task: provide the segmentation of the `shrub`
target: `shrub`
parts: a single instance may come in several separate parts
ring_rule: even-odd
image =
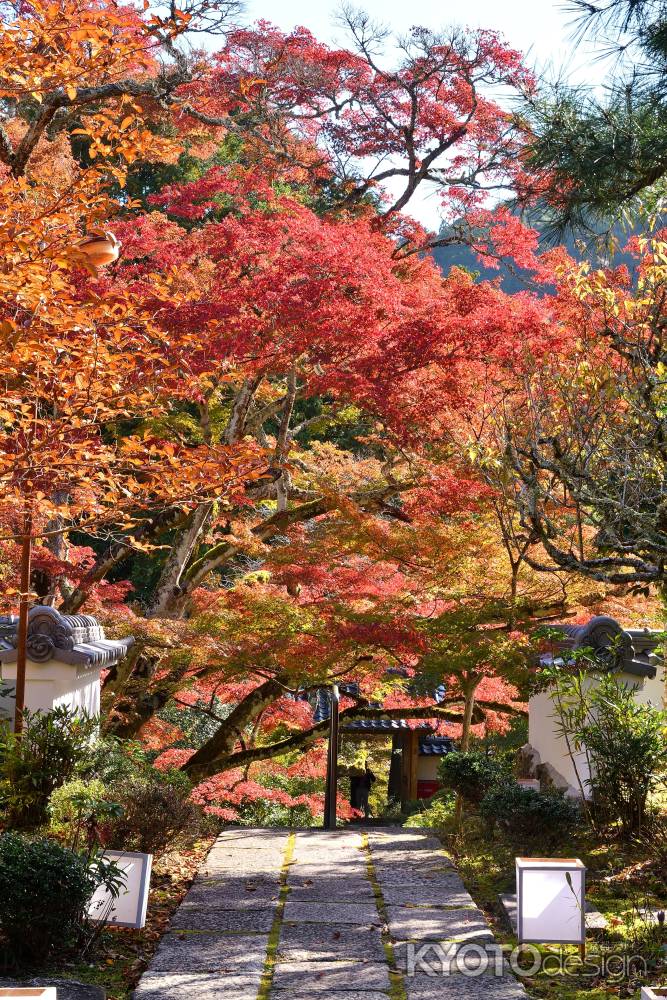
[[[189,798],[190,788],[184,776],[166,777],[158,772],[154,772],[150,777],[135,776],[127,781],[110,784],[107,797],[120,806],[120,814],[102,824],[104,842],[109,848],[155,853],[160,852],[179,834],[186,830],[197,831],[202,821],[202,812]]]
[[[441,791],[432,796],[426,804],[422,803],[422,810],[410,816],[409,826],[414,827],[427,828],[441,830],[446,829],[451,823],[455,814],[455,799],[452,791]]]
[[[39,966],[57,953],[65,953],[85,937],[87,905],[99,885],[119,886],[119,878],[114,866],[92,865],[88,856],[75,853],[48,839],[29,840],[16,833],[10,832],[0,835],[0,928],[7,942],[12,961],[17,966],[31,965]]]
[[[459,793],[464,800],[477,805],[491,789],[508,776],[507,766],[497,760],[480,751],[468,751],[466,752],[450,752],[440,761],[438,773],[444,787]]]
[[[650,826],[638,835],[637,842],[645,852],[651,863],[662,876],[664,880],[667,876],[667,814],[662,813],[652,816]]]
[[[666,713],[652,706],[636,702],[632,689],[613,677],[607,676],[590,693],[592,716],[582,735],[593,762],[593,777],[591,781],[593,796],[603,821],[619,822],[624,837],[640,830],[644,825],[649,797],[664,783],[667,766],[667,743],[665,739]]]
[[[529,847],[537,844],[553,848],[567,840],[581,820],[580,804],[558,792],[540,793],[531,789],[525,789],[512,781],[490,791],[481,802],[480,811],[484,818],[497,826],[512,845],[519,848]]]
[[[96,721],[61,706],[48,713],[24,713],[24,730],[20,739],[6,727],[0,727],[0,804],[6,809],[6,826],[18,828],[34,827],[46,822],[48,802],[53,790],[72,777],[76,768],[90,752],[91,740],[98,729]]]
[[[640,831],[645,824],[649,799],[664,783],[667,770],[667,742],[664,737],[667,714],[654,706],[637,702],[633,688],[612,674],[603,674],[591,686],[589,673],[581,671],[569,674],[553,674],[552,698],[560,731],[566,736],[573,751],[573,765],[577,768],[576,754],[584,754],[592,778],[580,779],[582,785],[587,784],[593,795],[593,819],[597,825],[613,823],[619,825],[623,836],[628,837]]]
[[[48,810],[50,818],[50,831],[57,834],[65,833],[78,822],[81,814],[93,809],[98,801],[105,801],[107,797],[107,792],[103,783],[98,779],[85,780],[76,778],[54,790],[50,797]]]
[[[125,740],[112,736],[105,736],[92,743],[89,754],[76,768],[77,776],[84,778],[99,778],[106,786],[139,776],[149,776],[153,771],[151,757],[142,744],[137,741]]]
[[[103,783],[97,778],[86,780],[75,778],[54,791],[49,799],[50,832],[62,840],[73,850],[77,850],[81,844],[87,844],[89,849],[101,844],[101,835],[105,821],[116,819],[122,814],[122,807],[117,803],[110,800],[109,794]]]

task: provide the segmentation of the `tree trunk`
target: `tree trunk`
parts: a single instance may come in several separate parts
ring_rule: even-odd
[[[180,587],[182,577],[202,537],[210,525],[214,510],[214,504],[211,502],[200,505],[192,514],[189,523],[178,535],[162,570],[152,605],[148,613],[148,617],[167,616],[177,611],[181,617],[184,611]]]
[[[470,743],[471,728],[475,709],[475,693],[479,681],[476,681],[472,684],[469,683],[464,686],[464,709],[462,721],[462,733],[459,746],[462,752],[468,752]],[[455,813],[455,830],[460,833],[463,820],[463,810],[464,806],[462,794],[457,794]]]

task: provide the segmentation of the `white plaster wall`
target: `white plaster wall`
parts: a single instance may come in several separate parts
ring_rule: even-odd
[[[529,701],[529,743],[539,753],[542,764],[550,764],[565,780],[570,788],[580,795],[576,771],[568,751],[566,743],[558,731],[558,724],[554,712],[554,704],[548,690],[532,696]],[[586,793],[588,793],[586,782],[590,775],[585,755],[575,754],[578,770]]]
[[[575,770],[565,739],[560,735],[552,698],[548,691],[531,696],[529,703],[529,743],[539,753],[542,764],[549,764],[566,780],[572,791],[579,795],[579,784],[577,780],[577,770],[584,786],[586,797],[590,797],[590,791],[586,782],[591,776],[584,753],[574,755],[577,766]],[[660,665],[655,678],[638,678],[629,674],[622,675],[622,680],[635,690],[635,697],[640,704],[651,704],[662,709],[665,698],[665,665]],[[592,675],[586,684],[588,688],[597,681]]]
[[[100,716],[100,671],[96,669],[79,673],[76,666],[61,663],[52,660],[46,663],[35,663],[31,661],[27,662],[25,699],[27,709],[33,712],[38,710],[45,712],[62,705],[74,710],[84,711],[91,716]],[[15,686],[16,676],[16,663],[9,663],[2,666],[2,681]],[[7,711],[8,699],[4,699],[3,708]]]
[[[438,780],[438,765],[441,758],[433,756],[417,756],[417,780],[426,781],[434,781]]]
[[[666,688],[665,684],[666,674],[666,668],[664,664],[658,666],[656,677],[645,679],[644,683],[637,688],[636,695],[637,700],[642,704],[651,704],[655,707],[661,709],[665,707],[665,696]]]

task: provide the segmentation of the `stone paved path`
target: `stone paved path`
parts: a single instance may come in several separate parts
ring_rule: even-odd
[[[227,830],[218,838],[135,992],[135,1000],[280,1000],[331,997],[335,1000],[454,1000],[487,997],[491,1000],[519,1000],[527,994],[495,957],[480,975],[480,958],[493,951],[493,934],[437,840],[417,830],[379,828],[360,831]]]

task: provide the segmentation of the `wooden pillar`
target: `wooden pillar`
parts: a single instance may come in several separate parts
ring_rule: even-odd
[[[416,800],[417,796],[417,763],[419,744],[418,732],[412,731],[410,733],[409,747],[410,749],[409,755],[410,769],[409,796],[410,800]]]
[[[401,798],[402,804],[417,798],[417,770],[418,736],[417,732],[410,730],[403,732],[403,743],[401,767]]]
[[[393,801],[400,802],[402,798],[402,790],[401,777],[403,754],[403,744],[402,733],[396,731],[392,736],[391,758],[390,765],[388,785],[388,801]]]

